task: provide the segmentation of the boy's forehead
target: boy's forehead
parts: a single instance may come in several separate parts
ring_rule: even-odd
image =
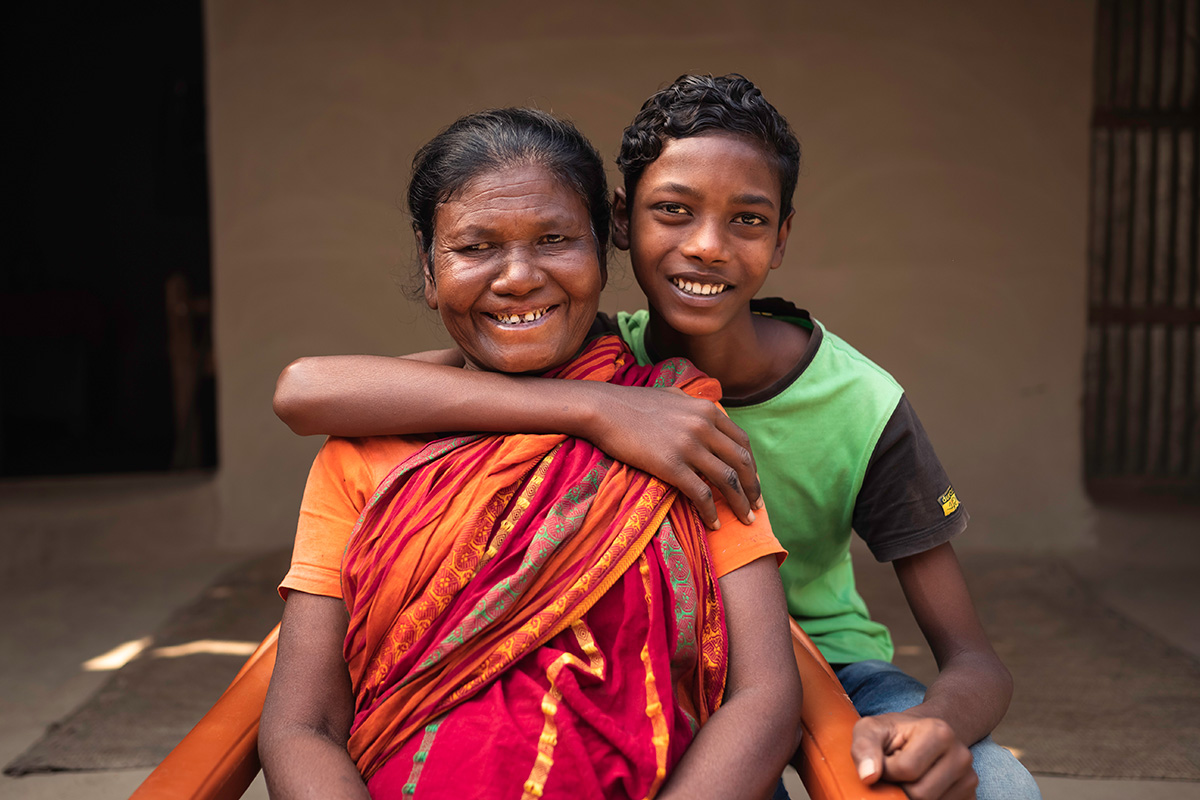
[[[765,147],[750,137],[724,132],[714,132],[686,138],[666,140],[657,159],[646,167],[641,180],[645,189],[697,194],[704,186],[719,183],[727,190],[744,196],[743,201],[764,196],[772,207],[778,203],[781,185],[775,161]]]

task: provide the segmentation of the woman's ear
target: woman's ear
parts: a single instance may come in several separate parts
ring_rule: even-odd
[[[438,306],[436,284],[433,273],[432,258],[431,254],[421,246],[421,240],[418,236],[419,256],[424,285],[424,296],[428,307],[432,310],[437,310]]]
[[[615,247],[626,252],[630,245],[629,232],[630,218],[625,188],[617,188],[614,192],[612,215],[612,240]]]

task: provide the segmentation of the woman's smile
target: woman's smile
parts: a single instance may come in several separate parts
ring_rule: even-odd
[[[528,311],[500,312],[484,312],[490,317],[498,321],[502,326],[509,327],[528,326],[539,322],[548,314],[553,312],[556,306],[549,306]]]

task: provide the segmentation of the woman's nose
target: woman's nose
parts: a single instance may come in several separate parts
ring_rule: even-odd
[[[728,260],[727,246],[725,240],[723,226],[716,220],[698,221],[691,229],[682,249],[684,255],[706,264],[719,264]]]
[[[519,296],[527,294],[545,284],[545,274],[538,264],[535,255],[522,248],[505,253],[499,266],[499,270],[492,282],[492,291],[497,294]]]

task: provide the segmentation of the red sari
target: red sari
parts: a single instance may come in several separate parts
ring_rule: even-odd
[[[351,618],[344,648],[357,705],[348,748],[375,797],[653,797],[702,724],[721,702],[727,665],[726,637],[718,589],[709,567],[705,530],[694,509],[671,486],[612,460],[587,442],[560,435],[472,435],[435,441],[399,465],[380,485],[355,526],[343,560],[342,591]],[[616,337],[601,337],[550,377],[607,381],[623,385],[675,387],[716,400],[717,385],[681,359],[641,368]]]

